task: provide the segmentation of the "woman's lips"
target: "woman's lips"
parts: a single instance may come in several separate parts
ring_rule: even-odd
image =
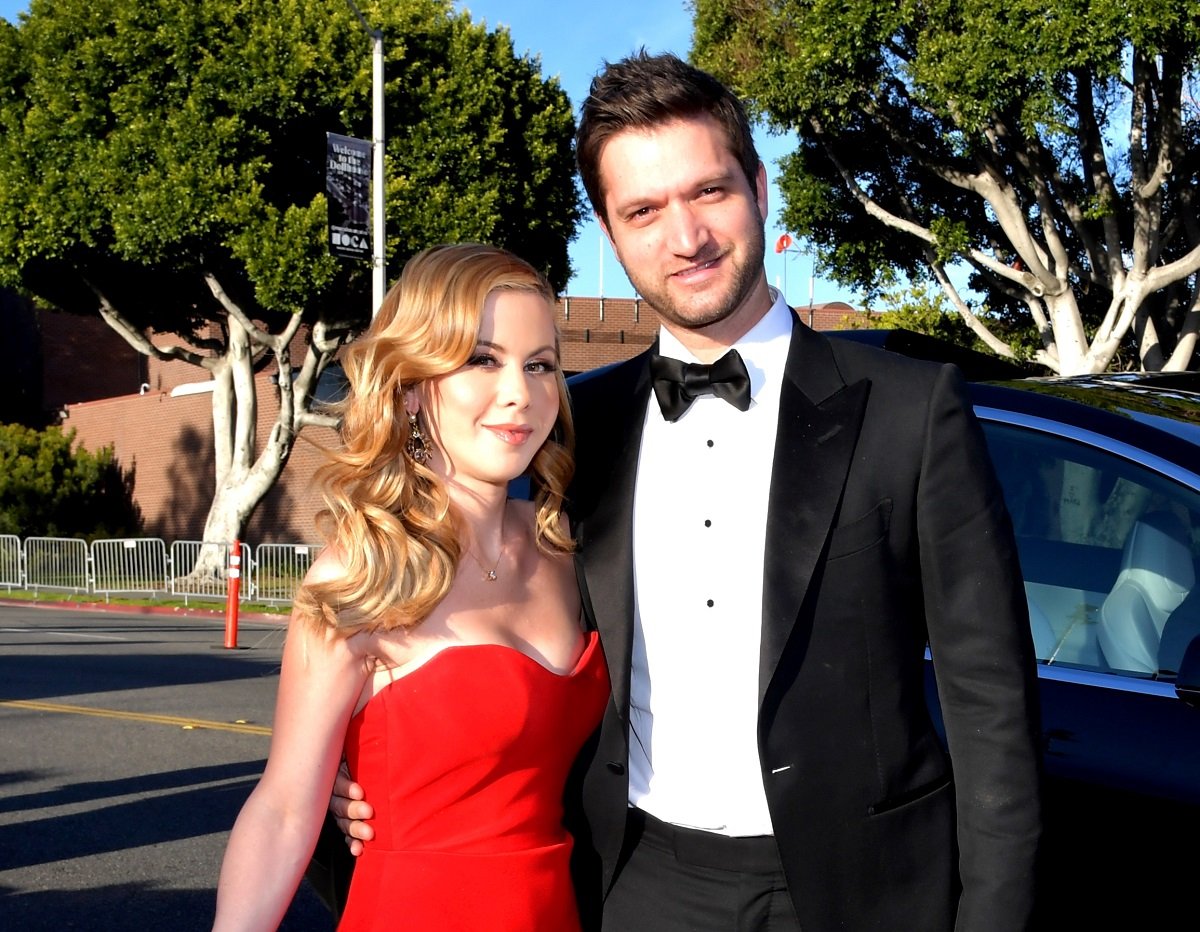
[[[523,444],[533,434],[533,429],[527,426],[514,424],[501,424],[497,425],[485,425],[487,429],[504,442],[516,445]]]

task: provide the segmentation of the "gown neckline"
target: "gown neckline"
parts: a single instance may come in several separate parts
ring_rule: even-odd
[[[599,642],[598,631],[584,632],[585,644],[571,669],[564,673],[557,672],[523,651],[510,645],[495,643],[470,643],[449,645],[438,650],[432,654],[418,666],[392,679],[371,696],[363,706],[352,715],[351,720],[360,717],[373,702],[393,686],[410,678],[437,661],[444,654],[456,652],[493,649],[502,652],[516,655],[554,679],[563,681],[572,679],[585,667],[590,656]]]

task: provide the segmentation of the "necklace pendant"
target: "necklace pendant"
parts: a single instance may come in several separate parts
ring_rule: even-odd
[[[484,577],[485,581],[492,582],[497,581],[497,575],[495,570],[489,570]]]

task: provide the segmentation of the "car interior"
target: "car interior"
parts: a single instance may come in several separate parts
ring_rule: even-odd
[[[1102,655],[1111,668],[1155,674],[1162,668],[1159,657],[1163,631],[1168,620],[1195,586],[1195,571],[1184,529],[1176,516],[1166,511],[1140,517],[1134,524],[1123,550],[1122,567],[1113,588],[1101,605],[1097,628],[1098,639]]]
[[[1200,587],[1196,586],[1200,561],[1200,493],[1138,463],[1068,438],[996,422],[983,425],[1016,531],[1036,655],[1041,662],[1141,677],[1173,678],[1190,641],[1200,633]]]

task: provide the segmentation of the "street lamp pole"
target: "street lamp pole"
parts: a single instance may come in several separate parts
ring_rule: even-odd
[[[382,31],[371,28],[360,11],[352,0],[346,0],[371,41],[373,70],[372,85],[372,138],[373,160],[372,185],[372,300],[371,317],[375,316],[382,302],[386,287],[386,247],[384,157],[385,144],[384,125],[384,56]]]
[[[782,292],[785,303],[787,300],[787,261],[789,253],[793,244],[793,240],[789,233],[785,232],[779,236],[775,245],[775,253],[783,255],[783,283]]]

